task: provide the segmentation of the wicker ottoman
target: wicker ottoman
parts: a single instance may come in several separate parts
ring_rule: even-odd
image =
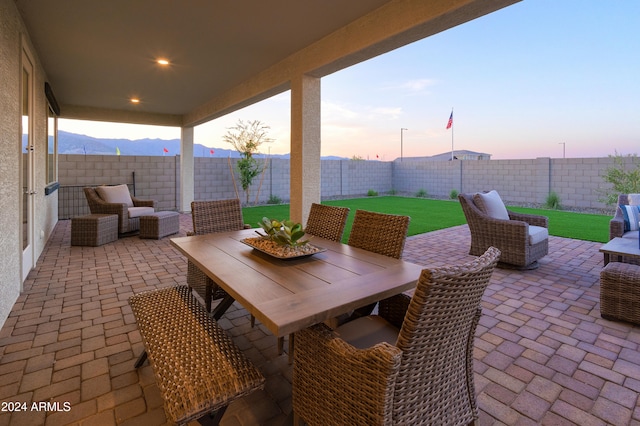
[[[640,324],[640,266],[636,265],[618,262],[611,262],[602,269],[600,276],[600,308],[602,318],[613,320],[620,320],[630,322],[636,324]]]
[[[139,237],[144,238],[159,239],[165,236],[177,233],[179,230],[179,213],[171,211],[161,211],[152,214],[140,217],[140,230]]]
[[[92,214],[89,215],[72,218],[71,227],[71,245],[78,246],[98,246],[118,240],[118,215],[102,214]]]

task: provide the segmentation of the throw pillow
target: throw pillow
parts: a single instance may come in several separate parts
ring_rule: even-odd
[[[133,202],[130,194],[127,185],[123,184],[122,185],[110,186],[100,186],[96,188],[96,191],[103,200],[108,203],[116,203],[120,204],[124,203],[129,207],[133,207]]]
[[[628,194],[627,196],[628,204],[631,205],[640,205],[640,194]]]
[[[474,195],[474,201],[479,208],[486,214],[494,219],[509,220],[509,215],[507,210],[497,191],[493,190],[486,193],[478,193]]]
[[[622,205],[620,207],[622,211],[624,219],[624,231],[626,232],[639,230],[640,210],[640,206],[634,205]]]

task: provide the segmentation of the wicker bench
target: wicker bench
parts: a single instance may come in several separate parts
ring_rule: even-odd
[[[169,420],[179,424],[184,424],[215,411],[214,425],[219,422],[227,406],[233,401],[264,387],[265,378],[244,355],[222,328],[214,321],[199,303],[187,286],[178,286],[131,296],[129,301],[137,322],[145,349],[136,362],[135,367],[140,367],[148,357],[154,372],[157,384],[164,401],[165,412]]]
[[[174,234],[179,232],[179,213],[172,211],[162,211],[140,217],[140,228],[139,237],[144,238],[159,239],[169,235]]]
[[[602,318],[613,320],[620,320],[630,322],[636,324],[640,324],[640,266],[621,262],[611,262],[602,269],[600,276],[600,308]]]
[[[76,246],[98,246],[118,240],[118,216],[114,214],[91,214],[88,215],[71,218],[71,245]]]

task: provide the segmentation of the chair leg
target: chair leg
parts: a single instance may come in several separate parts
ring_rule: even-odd
[[[254,328],[255,324],[255,319],[254,315],[251,315],[250,318],[250,322],[251,328]]]
[[[277,345],[278,355],[282,355],[283,351],[284,343],[284,337],[278,337],[277,341]]]
[[[292,333],[290,334],[289,335],[288,354],[288,361],[289,365],[293,365],[294,355],[294,334]]]
[[[205,290],[205,307],[207,312],[211,312],[212,301],[213,291],[213,286],[215,285],[211,279],[207,278]]]

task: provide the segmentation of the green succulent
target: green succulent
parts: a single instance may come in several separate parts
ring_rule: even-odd
[[[295,247],[304,245],[308,243],[308,240],[299,240],[306,234],[300,223],[296,223],[290,220],[282,220],[284,221],[273,220],[266,217],[263,217],[262,221],[257,224],[266,232],[266,236],[258,231],[255,231],[264,238],[269,239],[282,246],[286,246]]]

